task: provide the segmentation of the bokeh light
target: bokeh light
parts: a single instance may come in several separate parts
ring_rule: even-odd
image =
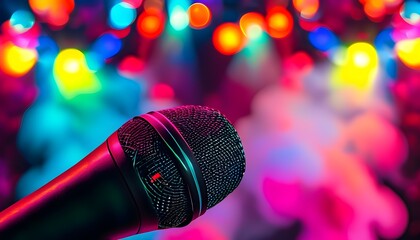
[[[33,26],[35,21],[33,14],[31,12],[24,10],[19,10],[15,12],[14,12],[10,18],[10,24],[11,26],[16,32],[21,33],[25,32]]]
[[[270,36],[274,38],[283,38],[290,34],[293,28],[293,19],[291,15],[285,8],[277,6],[270,9],[269,10],[266,17],[267,26],[267,30]]]
[[[127,27],[132,23],[133,23],[136,17],[136,12],[132,5],[128,3],[124,2],[120,2],[112,7],[110,11],[109,20],[109,22],[110,26],[116,29],[123,29]]]
[[[122,2],[126,3],[130,5],[134,8],[136,8],[140,7],[143,1],[144,0],[123,0]]]
[[[419,23],[420,21],[420,2],[412,0],[407,0],[402,6],[400,12],[400,14],[405,21],[410,24],[415,25]]]
[[[15,77],[19,77],[24,75],[30,71],[36,63],[37,59],[37,51],[34,49],[26,48],[22,48],[17,46],[10,42],[0,43],[0,69],[5,73],[11,76]]]
[[[172,27],[174,29],[178,31],[185,29],[188,26],[189,22],[189,17],[187,12],[184,8],[179,5],[175,5],[171,10],[169,14],[169,18],[170,24]]]
[[[314,17],[318,11],[319,7],[319,0],[293,0],[293,5],[295,8],[300,14],[300,16],[306,19],[310,19]]]
[[[254,12],[250,12],[245,14],[240,18],[240,20],[239,24],[242,31],[245,36],[250,39],[256,39],[262,36],[263,32],[265,29],[265,25],[264,18],[261,14]]]
[[[225,55],[230,55],[234,54],[238,52],[243,48],[244,42],[244,37],[242,32],[240,28],[237,24],[231,23],[223,23],[216,28],[213,34],[213,44],[216,49],[221,53]]]
[[[170,85],[162,83],[160,83],[155,85],[151,88],[150,95],[152,99],[173,99],[175,95],[173,88]]]
[[[162,32],[164,28],[164,22],[163,13],[155,9],[152,10],[146,11],[145,11],[141,13],[138,19],[137,24],[137,29],[140,35],[147,38],[152,39],[157,38]]]
[[[32,10],[44,21],[48,23],[53,26],[60,27],[64,26],[68,22],[70,13],[72,12],[75,6],[74,0],[29,0],[29,4]]]
[[[338,46],[340,42],[336,35],[329,29],[326,27],[319,27],[309,33],[309,40],[312,45],[319,50],[324,52],[332,49]]]
[[[81,94],[98,92],[101,88],[101,84],[94,74],[92,73],[88,67],[85,56],[80,50],[74,49],[65,49],[60,52],[57,56],[54,63],[54,78],[62,95],[67,99],[71,99]]]
[[[357,42],[348,47],[344,57],[344,60],[341,66],[338,67],[338,74],[333,81],[333,86],[341,86],[352,87],[358,90],[362,90],[364,91],[369,90],[373,87],[378,71],[378,66],[379,62],[377,53],[375,48],[371,44],[364,42]]]
[[[407,66],[413,69],[417,69],[420,70],[420,38],[414,38],[416,39],[412,39],[402,40],[396,43],[395,50],[400,60]]]
[[[208,7],[205,5],[201,3],[193,3],[188,9],[189,23],[191,27],[197,29],[201,29],[206,27],[210,24],[212,15]]]

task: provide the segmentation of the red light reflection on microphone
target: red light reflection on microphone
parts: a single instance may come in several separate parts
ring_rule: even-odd
[[[161,179],[161,174],[159,173],[155,173],[151,178],[151,183],[152,183],[156,182],[160,177]]]

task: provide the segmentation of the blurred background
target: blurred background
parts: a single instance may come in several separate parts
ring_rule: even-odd
[[[200,1],[178,0],[15,0],[0,2],[0,210],[4,208],[43,185],[79,161],[125,122],[134,116],[150,111],[190,104],[206,105],[221,110],[235,126],[243,140],[247,161],[247,170],[242,182],[236,191],[202,217],[185,228],[158,231],[129,238],[133,239],[174,240],[181,239],[192,240],[355,239],[420,239],[420,5],[419,1],[385,0],[204,0]]]

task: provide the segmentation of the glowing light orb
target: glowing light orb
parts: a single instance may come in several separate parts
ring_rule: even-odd
[[[371,0],[367,0],[364,5],[364,10],[366,14],[370,17],[374,19],[382,18],[386,13],[386,8],[385,1]]]
[[[293,20],[291,15],[285,8],[281,7],[274,7],[269,10],[266,17],[267,27],[267,31],[270,36],[274,38],[283,38],[290,34],[293,28]]]
[[[147,38],[152,39],[157,38],[162,32],[164,28],[164,20],[162,12],[155,10],[151,11],[151,10],[147,11],[142,12],[138,19],[137,24],[137,29],[140,35]]]
[[[338,46],[339,45],[339,41],[336,35],[329,29],[325,27],[320,27],[309,33],[309,40],[312,45],[319,50],[323,51],[327,51]]]
[[[34,13],[36,13],[42,20],[47,22],[51,25],[58,27],[60,27],[64,25],[68,22],[70,13],[72,12],[75,6],[74,0],[29,0],[29,4]]]
[[[19,10],[15,12],[14,12],[11,17],[10,20],[10,25],[16,32],[21,33],[25,32],[31,28],[34,24],[35,20],[33,14],[28,11],[23,10]]]
[[[112,28],[119,29],[123,29],[129,26],[130,24],[134,22],[136,16],[136,12],[134,8],[129,4],[124,2],[120,2],[112,7],[110,11],[109,19],[109,23]]]
[[[152,87],[151,91],[150,92],[150,97],[153,99],[173,99],[175,95],[173,88],[169,85],[163,83],[159,83]]]
[[[118,70],[121,75],[129,77],[134,76],[141,73],[144,70],[145,66],[145,62],[142,60],[134,56],[127,56],[122,60],[118,66]]]
[[[238,52],[243,48],[244,42],[244,37],[242,32],[239,26],[233,23],[224,23],[216,28],[213,34],[213,44],[216,49],[221,53],[225,55],[232,55]]]
[[[93,45],[92,50],[99,54],[103,59],[107,59],[110,58],[115,55],[119,52],[122,46],[122,44],[121,40],[114,35],[110,33],[107,33],[102,35],[95,41]]]
[[[10,42],[5,43],[0,45],[0,69],[5,73],[11,76],[15,77],[19,77],[24,75],[30,71],[36,63],[37,59],[37,51],[34,49],[26,48],[22,48],[17,46]]]
[[[261,37],[264,29],[265,29],[265,25],[263,16],[261,14],[253,12],[250,12],[245,14],[240,18],[240,22],[239,24],[242,31],[245,36],[250,39],[255,39]]]
[[[400,14],[403,19],[408,23],[412,25],[415,25],[419,23],[420,21],[420,2],[411,0],[412,1],[406,1],[402,7],[401,8]]]
[[[204,28],[208,26],[211,20],[212,15],[208,7],[205,5],[201,3],[194,3],[189,7],[188,11],[189,21],[190,26],[195,29],[200,29]]]
[[[123,0],[122,2],[129,4],[134,8],[137,8],[141,6],[139,5],[141,5],[143,1],[141,0]]]
[[[420,70],[420,38],[415,38],[417,39],[412,39],[402,40],[396,43],[395,50],[400,60],[408,67],[413,69]]]
[[[174,29],[178,31],[185,29],[188,25],[189,23],[189,19],[187,11],[186,11],[180,6],[175,6],[170,13],[170,18],[169,16],[170,24],[173,28]]]
[[[55,60],[53,74],[54,72],[54,77],[60,92],[67,99],[71,99],[81,94],[86,93],[93,93],[97,92],[101,89],[101,85],[99,81],[93,73],[89,69],[87,65],[85,55],[80,51],[76,49],[65,49],[58,54]]]
[[[339,68],[338,75],[334,79],[333,83],[337,86],[350,86],[355,88],[359,90],[369,90],[373,84],[374,79],[376,78],[378,67],[379,62],[377,53],[375,48],[371,44],[363,42],[357,42],[348,47],[346,53],[344,60],[342,64]]]
[[[318,11],[319,7],[319,0],[293,0],[293,5],[298,12],[299,12],[301,17],[308,19],[310,19],[314,17]]]

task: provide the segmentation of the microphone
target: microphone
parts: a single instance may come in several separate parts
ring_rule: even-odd
[[[116,239],[159,229],[185,226],[221,201],[239,185],[245,171],[245,159],[243,147],[237,132],[229,121],[217,110],[200,106],[183,106],[176,108],[152,112],[135,117],[124,124],[102,144],[74,166],[53,180],[0,213],[0,239]]]

